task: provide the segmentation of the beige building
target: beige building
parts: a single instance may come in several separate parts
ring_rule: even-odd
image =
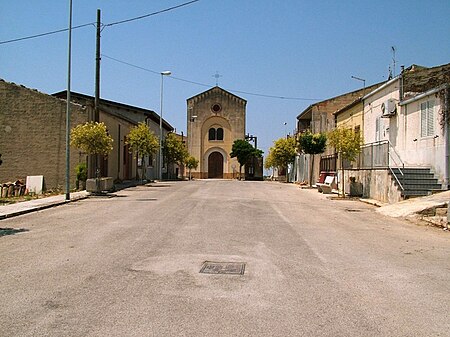
[[[100,99],[99,104],[99,112],[100,122],[104,122],[110,135],[114,140],[113,144],[114,150],[100,164],[101,175],[112,177],[116,180],[132,180],[141,176],[142,164],[138,159],[130,153],[129,147],[126,143],[126,137],[132,128],[140,122],[145,122],[151,131],[155,136],[159,137],[159,115],[154,111],[113,101],[104,99]],[[159,156],[156,154],[145,158],[145,163],[146,167],[145,171],[147,180],[154,180],[158,178]],[[94,97],[76,92],[71,92],[71,101],[76,103],[85,107],[93,114],[94,108]],[[162,122],[162,132],[164,138],[168,133],[173,131],[173,127],[169,123],[163,119]],[[56,92],[53,96],[65,99],[67,95],[66,91]],[[163,173],[167,173],[167,168],[163,166]]]
[[[213,88],[188,99],[187,100],[187,118],[188,150],[191,155],[200,161],[197,170],[192,171],[193,178],[220,178],[231,179],[237,176],[239,169],[239,164],[236,159],[230,157],[233,142],[237,139],[245,139],[246,105],[247,101],[217,86]]]
[[[0,79],[0,153],[2,157],[3,163],[0,167],[0,183],[13,182],[19,179],[25,180],[27,176],[44,175],[45,190],[62,190],[65,185],[66,164],[65,159],[66,139],[66,91],[59,92],[53,96],[12,83]],[[130,152],[125,138],[132,128],[140,122],[145,122],[152,131],[158,135],[159,131],[159,116],[153,111],[101,99],[100,104],[100,121],[104,122],[113,141],[113,150],[100,164],[101,175],[112,177],[114,181],[133,180],[139,176],[141,168],[137,159]],[[77,93],[71,91],[71,127],[87,122],[93,114],[93,97]],[[70,186],[75,187],[75,166],[86,161],[87,156],[71,146],[70,151]],[[147,169],[147,179],[154,179],[158,162],[156,156],[146,159]],[[163,135],[174,130],[172,126],[163,120]]]

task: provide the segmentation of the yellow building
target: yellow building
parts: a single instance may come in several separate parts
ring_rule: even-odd
[[[239,170],[239,164],[236,159],[230,157],[233,142],[237,139],[245,139],[245,133],[246,100],[245,100],[217,86],[213,88],[188,99],[187,100],[187,118],[188,148],[189,154],[199,160],[199,165],[197,169],[192,171],[193,178],[220,178],[231,179]]]
[[[337,128],[341,127],[351,129],[356,132],[360,132],[364,129],[364,125],[363,112],[364,108],[362,98],[358,98],[351,103],[340,109],[334,113],[335,119],[335,124]]]

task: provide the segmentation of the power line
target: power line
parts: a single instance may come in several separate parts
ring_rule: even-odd
[[[0,41],[0,44],[4,44],[21,41],[45,36],[63,32],[70,30],[67,28],[63,28],[65,29],[61,29],[44,33],[28,36],[14,39],[2,41]],[[72,27],[72,30],[84,27],[91,25],[94,25],[95,27],[95,22],[91,22],[93,23],[88,23]]]
[[[138,20],[152,16],[154,16],[160,14],[177,9],[194,3],[199,1],[201,0],[195,0],[187,2],[165,9],[159,11],[144,15],[133,18],[123,20],[114,22],[113,23],[105,24],[105,27],[108,27],[120,24],[127,23],[133,21]]]
[[[107,24],[102,25],[103,28],[125,23],[153,16],[174,10],[191,4],[201,0],[193,0],[188,2],[187,2],[171,7],[151,13],[136,17],[119,21],[114,22]],[[0,45],[15,42],[36,38],[54,34],[64,32],[70,30],[67,28],[63,28],[65,29],[61,29],[44,33],[8,40],[0,41]],[[95,26],[96,22],[92,22],[72,27],[74,29],[85,27],[91,25]]]
[[[228,91],[243,94],[261,97],[288,100],[312,101],[317,101],[322,100],[317,98],[311,98],[289,97],[281,96],[256,93],[231,89],[227,89]],[[160,72],[156,71],[124,61],[109,56],[104,54],[101,55],[101,56],[119,63],[141,70],[155,74],[160,76]],[[211,87],[211,85],[209,84],[202,83],[189,80],[173,76],[170,76],[169,79],[171,79],[189,83],[205,87]]]

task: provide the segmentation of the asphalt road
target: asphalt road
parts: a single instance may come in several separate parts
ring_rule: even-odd
[[[421,226],[377,214],[373,207],[356,201],[330,200],[313,190],[302,190],[295,186],[277,183],[210,180],[168,183],[131,188],[118,192],[116,198],[91,198],[55,208],[0,221],[0,226],[28,230],[16,234],[0,237],[0,336],[334,336],[450,336],[450,235],[439,229]],[[245,273],[241,275],[199,273],[204,261],[245,263]]]

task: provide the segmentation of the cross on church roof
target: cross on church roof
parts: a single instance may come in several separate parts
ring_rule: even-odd
[[[216,71],[216,74],[211,77],[214,77],[216,80],[216,86],[218,86],[218,82],[220,77],[224,77],[217,72],[219,71]]]

